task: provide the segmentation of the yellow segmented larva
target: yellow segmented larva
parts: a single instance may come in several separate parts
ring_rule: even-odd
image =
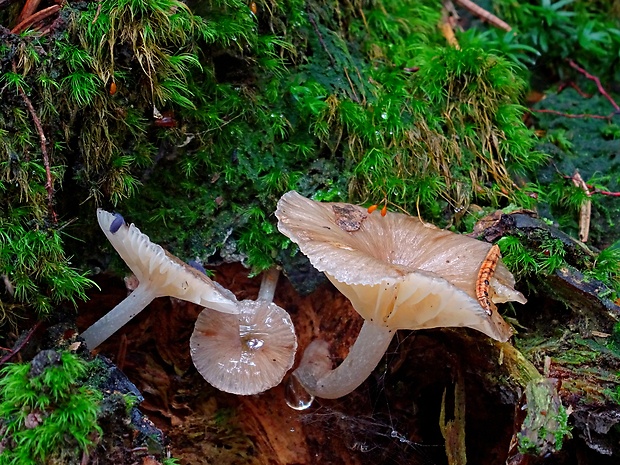
[[[489,290],[490,280],[494,274],[497,263],[500,257],[500,250],[498,245],[493,245],[483,261],[479,271],[476,283],[476,296],[480,304],[484,309],[488,315],[492,314],[491,306],[489,298]]]

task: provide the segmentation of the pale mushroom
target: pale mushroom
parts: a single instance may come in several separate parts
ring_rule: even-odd
[[[527,302],[522,294],[514,289],[514,278],[501,261],[497,246],[437,228],[407,215],[389,212],[385,215],[369,214],[366,208],[342,203],[318,203],[291,191],[279,200],[276,214],[279,230],[290,238],[310,260],[349,300],[365,321],[357,339],[343,363],[333,370],[325,341],[314,341],[306,350],[299,367],[294,374],[309,393],[321,398],[338,398],[351,392],[365,380],[381,359],[397,330],[445,327],[471,327],[499,341],[508,341],[513,331],[498,313],[494,303],[510,301]]]
[[[272,302],[279,273],[275,269],[265,273],[257,301],[245,300],[237,303],[239,311],[235,314],[224,314],[206,307],[198,317],[195,328],[190,340],[191,354],[194,364],[205,380],[215,387],[226,392],[242,395],[250,395],[262,392],[278,384],[293,364],[297,345],[293,324],[287,312]]]
[[[233,295],[196,269],[189,266],[154,243],[133,224],[128,226],[120,215],[110,213],[98,208],[97,215],[98,221],[103,231],[118,253],[138,279],[139,285],[130,295],[81,334],[90,350],[94,349],[139,313],[156,297],[169,296],[188,301],[203,306],[208,306],[220,312],[235,313],[240,311]]]

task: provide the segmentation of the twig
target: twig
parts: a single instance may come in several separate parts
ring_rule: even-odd
[[[486,21],[490,24],[507,32],[511,32],[511,27],[505,22],[493,14],[476,4],[470,0],[455,0],[455,2],[464,8],[468,10],[473,14]]]
[[[99,0],[95,16],[94,17],[91,24],[93,24],[93,26],[96,22],[100,13],[102,5],[101,0]]]
[[[594,185],[585,183],[587,184],[585,184],[591,194],[598,194],[613,197],[620,197],[620,192],[615,192],[603,190],[596,188]],[[563,175],[562,173],[562,177],[565,179],[569,179],[573,180],[573,176]],[[560,171],[559,171],[556,166],[556,171],[561,175]]]
[[[589,233],[591,213],[591,192],[583,179],[580,175],[579,171],[576,169],[571,179],[575,186],[584,190],[587,196],[587,200],[583,202],[580,208],[579,229],[579,239],[583,242],[587,242]]]
[[[599,78],[591,74],[584,69],[579,66],[571,59],[569,59],[568,62],[571,67],[576,70],[582,74],[587,78],[595,82],[599,91],[612,105],[616,111],[620,111],[620,107],[610,95],[606,92],[601,83]]]
[[[18,24],[22,22],[26,19],[33,15],[40,4],[41,0],[27,0],[24,5],[17,20]]]
[[[614,117],[615,113],[611,113],[610,115],[606,115],[582,114],[574,114],[564,113],[556,110],[546,109],[531,109],[530,107],[529,111],[533,113],[542,113],[553,114],[569,118],[588,118],[610,120]]]
[[[329,51],[324,41],[321,33],[315,21],[312,13],[311,13],[309,7],[308,10],[308,18],[314,28],[320,43],[325,51],[329,57],[329,58],[332,65],[333,66],[337,65],[333,57]]]
[[[453,47],[458,50],[461,49],[454,33],[454,26],[458,20],[458,15],[451,1],[446,1],[443,6],[441,13],[441,17],[439,25],[439,29],[446,40],[449,46]]]
[[[351,80],[346,67],[343,68],[346,77],[349,83],[351,89],[353,93],[353,99],[356,103],[360,103],[360,100],[356,92],[352,81]]]
[[[10,31],[15,34],[19,34],[35,23],[39,22],[54,14],[60,9],[60,5],[54,5],[42,10],[28,17],[21,22]]]
[[[590,192],[592,193],[599,194],[614,197],[620,197],[620,192],[612,192],[603,190],[599,190],[595,188],[595,189]],[[591,187],[589,184],[588,187]]]
[[[0,366],[7,362],[23,348],[28,342],[37,329],[41,326],[42,322],[39,321],[29,330],[25,337],[22,338],[9,354],[4,355],[0,360]]]
[[[580,89],[578,85],[571,81],[567,81],[569,82],[565,82],[558,86],[557,94],[558,92],[558,94],[568,87],[570,87],[574,89],[580,96],[584,98],[589,99],[592,97],[592,94],[589,94]]]
[[[48,194],[48,207],[54,226],[57,222],[57,216],[53,208],[53,194],[54,190],[53,185],[53,181],[51,173],[49,158],[46,145],[47,143],[46,137],[43,131],[42,125],[30,100],[22,88],[18,85],[18,90],[24,101],[30,113],[33,120],[39,136],[42,154],[46,175],[46,182],[45,187]],[[14,60],[12,64],[13,72],[17,73]]]

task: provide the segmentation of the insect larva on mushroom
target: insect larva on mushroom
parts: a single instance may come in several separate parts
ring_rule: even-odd
[[[500,255],[500,251],[499,246],[495,244],[490,249],[482,263],[479,271],[476,283],[476,296],[480,304],[485,310],[488,315],[492,315],[491,304],[489,298],[489,292],[490,280],[494,274]]]

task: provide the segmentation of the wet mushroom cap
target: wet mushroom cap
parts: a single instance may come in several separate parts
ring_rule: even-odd
[[[454,326],[472,327],[498,340],[505,341],[511,336],[511,329],[494,308],[489,312],[482,307],[476,295],[477,281],[479,271],[492,245],[469,237],[439,229],[411,216],[389,212],[384,216],[370,213],[363,207],[341,203],[318,203],[291,191],[280,199],[276,213],[279,230],[290,238],[310,260],[313,266],[326,274],[338,289],[350,299],[355,309],[368,321],[394,329],[415,329]],[[514,278],[499,259],[493,277],[489,279],[488,290],[490,302],[525,301],[524,297],[513,289]]]
[[[156,296],[170,296],[191,302],[199,305],[212,307],[219,311],[233,313],[237,311],[235,300],[230,298],[231,294],[222,292],[222,288],[198,270],[188,265],[153,242],[134,225],[127,225],[120,215],[115,215],[98,208],[97,214],[99,223],[106,236],[118,253],[138,279],[139,283],[147,283],[154,287]]]
[[[215,387],[223,391],[240,395],[250,395],[259,393],[277,385],[292,366],[297,346],[296,338],[292,322],[287,312],[275,304],[259,300],[238,302],[240,312],[234,315],[221,313],[208,308],[204,309],[199,316],[190,340],[191,354],[194,364],[205,380]]]

